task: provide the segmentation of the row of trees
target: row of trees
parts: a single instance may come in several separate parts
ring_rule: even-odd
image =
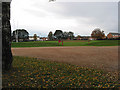
[[[53,34],[51,30],[48,35],[49,40],[53,40],[64,39],[68,39],[73,40],[74,38],[74,33],[70,31],[68,32],[64,32],[61,30],[56,30],[54,34]],[[19,38],[20,39],[26,39],[25,35],[26,36],[27,35],[28,38],[29,36],[27,34],[28,32],[26,30],[22,29],[18,29],[15,31],[13,31],[13,37],[16,38],[16,34]],[[104,31],[102,31],[98,28],[97,28],[93,30],[91,36],[92,38],[99,39],[103,39],[105,36]],[[36,42],[37,39],[37,34],[33,34],[35,35],[33,37]],[[78,35],[76,38],[85,38],[83,37],[82,37]]]
[[[54,34],[53,34],[51,30],[48,35],[49,40],[63,39],[68,39],[73,40],[74,36],[74,33],[70,31],[71,32],[64,32],[61,30],[56,30]],[[97,28],[93,30],[91,34],[91,37],[95,39],[104,39],[105,37],[104,31],[102,31],[98,28]],[[76,37],[80,38],[82,36],[79,35]]]
[[[72,40],[74,37],[74,33],[70,31],[68,32],[64,32],[61,30],[56,30],[54,34],[53,34],[51,30],[48,35],[49,40],[64,39],[68,39]]]

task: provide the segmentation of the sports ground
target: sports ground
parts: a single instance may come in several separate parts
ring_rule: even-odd
[[[114,71],[118,70],[118,46],[106,46],[102,45],[104,46],[71,46],[49,47],[50,46],[44,47],[24,47],[12,48],[13,55],[16,56],[24,56],[38,58],[41,60],[47,60],[61,62],[73,64],[81,66],[90,67],[98,68],[104,70],[110,71]],[[78,42],[72,42],[73,44],[76,43],[82,43],[77,41]],[[100,43],[95,44],[98,45],[100,45]],[[82,42],[85,43],[89,43],[87,42]],[[113,44],[115,43],[111,43],[111,45]],[[92,43],[94,42],[89,42]]]

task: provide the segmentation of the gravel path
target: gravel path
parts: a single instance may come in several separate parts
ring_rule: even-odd
[[[117,71],[118,69],[118,46],[104,46],[100,47],[92,46],[79,46],[73,47],[73,46],[71,47],[38,47],[22,48],[12,48],[13,55],[16,56],[25,56],[38,58],[42,60],[48,60],[60,62],[64,62],[77,65],[82,66],[91,67],[100,69],[108,71]]]

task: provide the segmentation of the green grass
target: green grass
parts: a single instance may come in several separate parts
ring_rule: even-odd
[[[12,43],[12,47],[46,47],[49,46],[47,47],[52,46],[58,46],[57,42],[55,41],[34,41],[32,42],[17,42],[19,43],[14,42]]]
[[[63,46],[118,46],[118,43],[120,40],[98,40],[90,41],[89,44],[87,40],[72,40],[70,41],[64,41],[64,45]],[[12,42],[12,47],[50,47],[55,46],[53,47],[57,46],[62,46],[62,43],[61,43],[58,45],[58,41],[34,41],[36,42],[32,41],[34,42],[21,42],[15,43],[17,42]]]
[[[113,77],[109,76],[111,75],[107,73],[102,71],[88,68],[83,67],[79,67],[75,65],[67,64],[63,63],[53,62],[41,60],[39,60],[35,58],[22,57],[14,56],[13,65],[12,69],[8,72],[4,72],[2,78],[3,88],[25,88],[29,87],[38,88],[43,88],[47,87],[48,88],[52,87],[56,88],[61,87],[66,87],[73,88],[71,87],[78,88],[106,88],[111,87],[111,88],[120,86],[119,85],[118,82],[115,76]]]

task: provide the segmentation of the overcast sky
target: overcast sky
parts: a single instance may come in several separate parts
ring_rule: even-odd
[[[93,29],[94,30],[95,28],[99,28],[104,31],[105,31],[106,36],[109,32],[118,32],[118,3],[116,2],[48,2],[48,0],[12,0],[11,5],[11,21],[12,31],[16,29],[26,29],[29,33],[30,35],[34,35],[35,33],[40,36],[47,36],[50,31],[55,32],[55,30],[70,31],[74,32],[74,36],[79,35],[83,36],[86,35],[90,36]]]

